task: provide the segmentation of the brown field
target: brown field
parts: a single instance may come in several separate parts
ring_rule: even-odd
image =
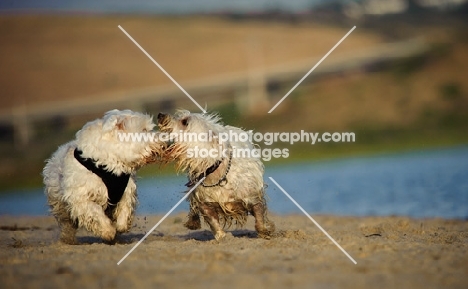
[[[79,98],[91,98],[95,95],[162,85],[172,83],[118,28],[119,24],[183,86],[184,81],[214,76],[225,73],[247,71],[250,67],[262,65],[266,67],[324,55],[348,30],[307,23],[294,25],[286,23],[240,22],[218,18],[182,17],[82,16],[2,16],[0,18],[0,62],[3,68],[0,72],[1,101],[3,109],[19,105],[31,105],[36,103]],[[336,53],[365,48],[381,41],[377,35],[358,31],[337,49]]]

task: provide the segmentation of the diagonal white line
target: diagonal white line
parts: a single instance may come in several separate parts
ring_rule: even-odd
[[[357,264],[357,263],[341,246],[324,230],[308,213],[291,197],[275,180],[271,177],[268,178],[286,195],[302,212],[319,228],[335,245],[355,264]]]
[[[136,249],[152,232],[164,221],[166,217],[172,213],[172,211],[176,209],[180,204],[183,201],[190,195],[192,191],[200,185],[200,183],[204,181],[205,177],[203,177],[193,188],[189,190],[179,202],[174,205],[168,213],[152,228],[151,229],[127,254],[116,264],[119,265]]]
[[[185,93],[185,94],[194,104],[198,106],[203,113],[206,113],[206,110],[203,109],[177,82],[177,81],[170,76],[159,63],[154,60],[143,48],[119,25],[118,24],[118,28],[136,45],[153,63],[171,80],[181,91]]]
[[[313,72],[318,65],[320,65],[323,60],[328,57],[331,52],[333,52],[335,48],[341,44],[341,42],[345,40],[349,35],[356,27],[357,26],[354,26],[335,46],[312,68],[286,95],[269,111],[267,112],[270,113],[289,96],[290,93],[296,89],[309,74]]]

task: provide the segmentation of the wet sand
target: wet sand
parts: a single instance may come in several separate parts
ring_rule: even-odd
[[[253,228],[252,217],[244,229],[231,229],[226,239],[221,242],[215,241],[205,225],[202,230],[190,231],[183,227],[184,213],[170,216],[119,265],[118,261],[160,220],[161,216],[136,216],[134,229],[120,237],[116,245],[108,245],[84,231],[80,231],[78,239],[81,245],[65,245],[58,242],[58,227],[52,217],[20,217],[0,216],[0,272],[1,288],[425,288],[468,288],[468,221],[436,219],[412,219],[404,217],[356,217],[314,216],[315,220],[358,262],[356,266],[304,215],[272,216],[278,230],[271,240],[258,239]]]

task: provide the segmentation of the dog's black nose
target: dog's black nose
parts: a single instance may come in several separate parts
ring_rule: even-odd
[[[159,121],[160,120],[162,119],[167,115],[163,113],[159,113],[157,117]]]

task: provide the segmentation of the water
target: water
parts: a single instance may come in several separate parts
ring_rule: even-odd
[[[468,218],[468,146],[458,148],[364,158],[360,157],[317,163],[304,163],[272,168],[268,168],[265,173],[265,179],[268,185],[268,202],[270,211],[281,214],[302,213],[267,177],[272,177],[310,214],[327,214],[361,216],[376,215],[386,216],[391,215],[401,215],[419,217]],[[164,214],[182,198],[186,179],[183,175],[170,177],[145,178],[139,180],[139,197],[140,203],[136,214]],[[31,191],[13,192],[0,196],[0,214],[23,215],[47,215],[46,199],[41,189]],[[184,201],[175,211],[188,211],[188,204]]]

